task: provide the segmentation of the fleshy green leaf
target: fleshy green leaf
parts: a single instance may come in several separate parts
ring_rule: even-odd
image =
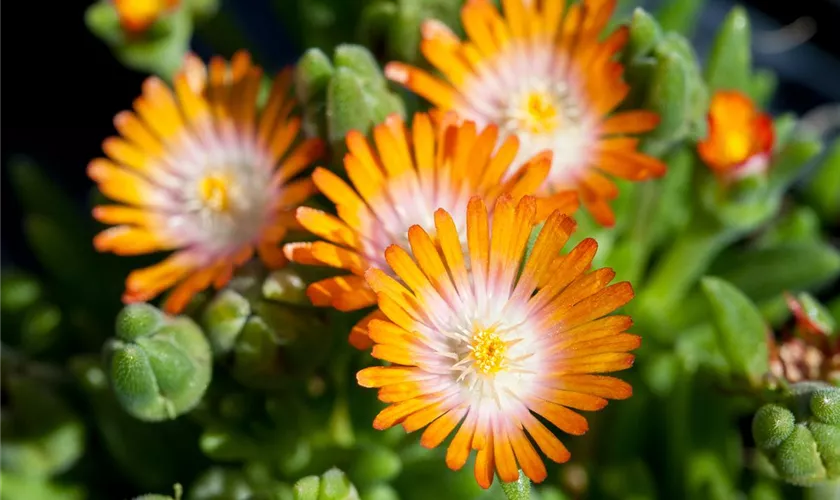
[[[760,313],[754,304],[739,290],[729,283],[719,278],[706,277],[701,280],[702,288],[711,307],[712,319],[715,325],[722,351],[728,360],[733,374],[744,376],[755,384],[768,370],[767,330]]]
[[[706,66],[705,77],[707,83],[712,90],[738,90],[746,93],[750,91],[752,68],[750,28],[750,22],[745,9],[739,5],[731,9],[716,34],[708,61]]]

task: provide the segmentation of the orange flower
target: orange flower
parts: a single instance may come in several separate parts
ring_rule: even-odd
[[[614,215],[607,202],[618,195],[617,186],[604,174],[636,181],[665,174],[664,163],[636,151],[639,139],[632,135],[654,130],[658,123],[657,115],[649,111],[635,110],[612,113],[628,95],[629,87],[622,79],[623,66],[613,59],[628,40],[628,28],[622,27],[601,41],[601,35],[615,7],[615,0],[586,0],[567,7],[565,0],[526,1],[522,0],[503,0],[504,18],[489,0],[471,0],[462,8],[462,21],[469,40],[463,42],[439,21],[427,21],[422,27],[421,51],[429,62],[442,73],[444,80],[434,77],[420,69],[394,61],[385,67],[386,76],[424,97],[440,110],[455,110],[461,116],[480,125],[497,124],[503,132],[502,138],[514,133],[521,141],[520,154],[512,164],[513,170],[538,151],[548,149],[554,152],[552,170],[537,195],[572,189],[579,191],[583,203],[598,221],[605,225],[614,225]]]
[[[496,203],[491,220],[480,196],[471,199],[465,215],[467,228],[460,230],[452,216],[442,209],[434,213],[437,242],[419,225],[409,228],[410,253],[395,244],[384,253],[388,264],[401,283],[379,268],[365,274],[387,319],[370,322],[370,336],[375,343],[371,355],[391,364],[363,369],[356,375],[360,386],[379,388],[379,400],[391,404],[377,415],[373,424],[377,430],[401,424],[408,433],[425,427],[420,443],[425,447],[437,447],[461,424],[447,450],[446,463],[453,471],[462,468],[472,450],[477,450],[474,474],[480,486],[489,488],[495,472],[504,483],[517,480],[519,468],[535,483],[546,479],[546,468],[534,444],[553,462],[566,462],[571,454],[542,421],[575,436],[588,431],[587,420],[574,410],[593,411],[602,409],[610,399],[625,399],[633,394],[630,384],[602,374],[631,368],[640,337],[625,332],[632,322],[628,316],[607,316],[634,297],[629,282],[608,285],[616,273],[607,268],[589,271],[598,243],[587,238],[560,259],[556,258],[576,227],[573,220],[556,211],[545,222],[529,256],[525,257],[526,245],[537,218],[535,198],[526,196],[515,206],[510,196],[501,196]],[[467,233],[468,245],[464,251],[459,233]],[[545,286],[537,290],[537,283],[547,278]]]
[[[276,78],[265,108],[258,114],[256,104],[262,73],[246,52],[238,52],[229,65],[220,58],[213,58],[208,69],[197,57],[189,55],[171,90],[157,76],[146,79],[142,95],[134,103],[135,112],[123,111],[115,117],[115,126],[122,136],[105,139],[102,147],[109,158],[94,159],[87,171],[105,195],[122,204],[97,206],[92,215],[102,223],[114,225],[97,235],[94,242],[96,249],[127,256],[174,249],[174,253],[158,265],[132,272],[127,278],[124,302],[149,300],[171,286],[178,284],[164,305],[169,313],[180,312],[194,294],[213,284],[218,289],[229,280],[235,268],[250,259],[256,249],[263,261],[272,268],[287,262],[278,245],[294,221],[293,210],[316,190],[310,178],[291,180],[322,153],[320,140],[306,140],[288,152],[300,129],[301,119],[289,115],[295,104],[290,97],[291,70],[282,71]]]
[[[337,207],[338,217],[313,209],[303,207],[297,210],[297,219],[303,227],[328,241],[286,244],[285,251],[289,259],[299,263],[324,265],[347,270],[353,274],[330,278],[311,284],[307,293],[316,306],[331,306],[343,311],[352,311],[376,305],[376,296],[364,280],[364,273],[371,267],[386,268],[382,253],[392,243],[407,248],[407,229],[416,223],[432,231],[434,226],[432,215],[438,207],[462,215],[469,197],[477,193],[490,200],[507,191],[517,197],[532,193],[544,180],[550,168],[550,152],[535,156],[504,182],[502,178],[518,150],[518,140],[511,136],[494,152],[498,135],[497,127],[491,125],[478,132],[473,122],[459,122],[453,114],[447,114],[435,125],[427,114],[416,114],[410,134],[398,115],[393,115],[372,130],[376,152],[360,132],[352,131],[345,137],[349,151],[343,161],[353,188],[328,170],[317,168],[312,175],[316,185]],[[546,215],[555,208],[571,214],[578,206],[575,192],[565,192],[540,200],[540,215]],[[374,312],[359,323],[351,334],[350,342],[358,348],[370,347],[365,325],[380,313]],[[465,220],[458,218],[459,227],[463,228]]]
[[[113,4],[116,10],[121,25],[125,31],[135,35],[144,32],[162,16],[169,11],[173,10],[179,6],[181,0],[113,0]]]
[[[767,114],[760,111],[748,97],[738,91],[718,91],[712,96],[708,118],[708,138],[698,144],[698,152],[703,161],[709,166],[716,175],[729,179],[737,178],[756,171],[764,171],[767,167],[774,143],[773,119]]]

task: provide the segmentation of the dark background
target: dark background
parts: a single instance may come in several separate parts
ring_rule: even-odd
[[[118,111],[129,108],[139,91],[144,75],[125,68],[114,59],[106,46],[87,31],[83,19],[84,10],[92,2],[66,0],[45,2],[12,1],[4,3],[2,22],[2,66],[0,140],[3,167],[11,155],[23,153],[33,158],[81,200],[87,195],[92,185],[84,173],[88,161],[101,154],[100,141],[115,132],[110,120]],[[787,109],[802,114],[822,104],[840,101],[840,39],[835,32],[840,24],[840,3],[836,0],[800,0],[793,2],[753,0],[744,4],[751,8],[754,36],[786,25],[803,16],[809,16],[817,22],[816,35],[805,45],[781,54],[756,53],[755,64],[777,70],[782,81],[772,107],[776,110]],[[248,26],[251,37],[266,53],[281,60],[273,61],[276,66],[293,61],[298,49],[284,40],[270,16],[265,16],[266,0],[242,0],[225,4],[241,24]],[[2,168],[2,237],[3,264],[31,265],[32,261],[22,244],[19,207]],[[710,37],[733,3],[723,0],[709,0],[699,21],[695,41],[699,53],[704,56]],[[206,56],[206,50],[199,45],[194,49]],[[651,7],[659,2],[649,1],[639,3]]]

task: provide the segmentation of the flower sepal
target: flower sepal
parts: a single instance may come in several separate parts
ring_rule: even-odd
[[[207,339],[197,324],[187,317],[170,317],[147,303],[137,303],[126,306],[117,317],[115,336],[104,345],[106,371],[117,399],[126,411],[140,420],[151,421],[171,420],[189,411],[199,403],[209,385],[212,373],[212,355]]]
[[[90,31],[108,45],[116,58],[127,67],[143,72],[159,75],[170,80],[179,68],[189,49],[189,45],[193,32],[193,22],[191,10],[182,6],[160,13],[151,23],[133,32],[127,31],[121,22],[120,15],[111,0],[100,0],[88,8],[85,14],[85,23]]]

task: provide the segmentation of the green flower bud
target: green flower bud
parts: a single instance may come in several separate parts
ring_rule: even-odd
[[[810,409],[813,416],[823,423],[835,426],[840,426],[840,389],[830,388],[825,388],[814,392],[810,401]]]
[[[272,272],[264,281],[262,287],[262,295],[268,300],[301,306],[309,306],[311,303],[306,294],[307,283],[298,272],[296,268],[290,265],[286,267]]]
[[[793,484],[805,486],[824,479],[826,475],[826,470],[821,460],[814,437],[809,429],[803,424],[797,424],[792,433],[778,448],[773,462],[781,477]]]
[[[361,500],[400,500],[398,492],[392,487],[386,484],[379,484],[361,492]]]
[[[342,471],[336,468],[332,468],[324,473],[321,477],[315,476],[309,476],[301,479],[294,486],[294,500],[359,500],[359,496],[357,490]]]
[[[773,404],[769,404],[761,407],[755,415],[752,424],[752,431],[754,439],[759,448],[766,450],[774,450],[785,440],[792,434],[795,426],[795,418],[792,412],[781,406]]]
[[[101,0],[89,7],[85,14],[85,22],[91,32],[106,43],[114,54],[124,65],[139,71],[158,74],[170,79],[180,67],[184,57],[189,49],[189,44],[193,29],[192,12],[189,8],[179,8],[164,15],[145,32],[138,36],[131,37],[123,31],[115,8],[109,0]]]
[[[750,79],[752,69],[749,19],[745,9],[741,5],[731,9],[715,37],[706,68],[705,77],[707,83],[712,90],[739,90],[743,92],[749,92]]]
[[[116,397],[125,410],[139,419],[149,421],[172,419],[190,410],[200,401],[211,379],[212,365],[210,346],[200,329],[193,321],[186,317],[170,318],[163,317],[147,304],[134,304],[126,307],[117,318],[116,338],[105,345],[106,367]]]
[[[152,305],[145,303],[138,303],[129,305],[123,308],[117,316],[116,320],[115,333],[117,337],[123,340],[130,341],[151,335],[158,331],[164,324],[164,314]]]
[[[362,449],[354,461],[352,468],[349,472],[355,483],[361,487],[380,482],[388,482],[399,474],[402,469],[402,463],[398,454],[390,449],[380,446],[369,446]]]
[[[237,292],[230,289],[221,290],[207,305],[202,313],[202,325],[207,333],[214,355],[218,356],[226,354],[232,350],[235,342],[251,314],[251,306],[248,300]]]
[[[757,383],[768,370],[767,328],[759,311],[746,295],[731,284],[719,278],[706,277],[701,280],[701,286],[710,306],[712,315],[722,352],[729,362],[731,372],[735,375],[743,376],[753,383]]]
[[[819,455],[826,469],[828,478],[833,479],[840,479],[840,428],[836,425],[830,425],[817,422],[810,422],[808,426],[816,442]]]
[[[664,154],[672,144],[683,136],[687,130],[688,116],[691,107],[689,87],[689,71],[685,62],[679,54],[669,49],[662,49],[657,56],[657,66],[653,74],[648,91],[646,106],[657,113],[660,118],[659,124],[655,130],[648,135],[648,149],[656,154]]]
[[[367,3],[362,10],[356,30],[357,39],[367,47],[382,47],[385,58],[415,63],[420,62],[421,23],[428,19],[434,19],[454,28],[459,28],[459,9],[462,3],[446,0],[381,0]]]
[[[10,403],[10,410],[4,409],[0,422],[2,426],[3,444],[0,448],[0,462],[4,471],[33,478],[45,478],[62,473],[72,467],[85,451],[85,429],[82,422],[72,409],[51,389],[42,383],[30,378],[14,375],[8,377],[4,375],[4,383]]]
[[[637,7],[633,12],[629,28],[629,40],[626,48],[623,53],[622,57],[628,62],[646,56],[656,44],[659,40],[662,34],[662,30],[656,20],[646,11],[642,7]]]
[[[318,135],[326,136],[340,159],[347,131],[357,130],[367,133],[373,125],[380,122],[391,113],[406,114],[400,98],[390,91],[380,68],[370,51],[359,45],[342,44],[335,48],[332,65],[324,53],[313,49],[304,54],[300,61],[297,79],[299,87],[297,91],[302,100],[308,129],[319,131]]]
[[[304,132],[310,136],[324,136],[326,132],[326,119],[324,111],[327,89],[334,72],[332,64],[328,57],[320,49],[310,48],[305,52],[296,65],[295,76],[295,89],[298,99],[303,105],[303,119]]]

